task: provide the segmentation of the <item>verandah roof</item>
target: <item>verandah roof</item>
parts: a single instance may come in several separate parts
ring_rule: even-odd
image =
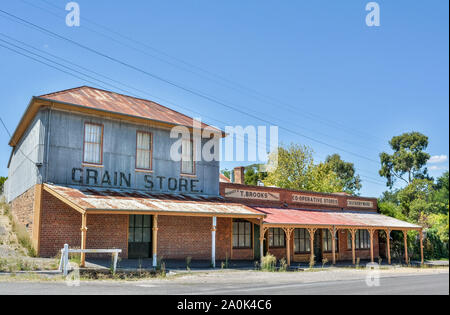
[[[184,215],[221,216],[247,218],[261,218],[265,215],[242,204],[230,203],[224,202],[224,198],[182,194],[154,194],[141,190],[119,189],[92,187],[70,186],[65,186],[45,184],[43,189],[80,212],[90,214],[108,213],[113,214],[125,214],[129,213],[138,214]]]
[[[254,209],[259,211],[267,215],[264,221],[264,225],[295,226],[332,226],[339,227],[378,228],[387,228],[395,230],[409,229],[408,230],[421,229],[422,227],[390,217],[373,212],[361,211],[345,211],[337,210],[333,211],[319,210],[293,209],[279,208],[254,207]]]

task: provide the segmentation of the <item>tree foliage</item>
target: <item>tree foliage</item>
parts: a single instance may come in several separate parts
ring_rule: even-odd
[[[421,225],[425,228],[426,234],[426,239],[424,244],[425,256],[430,259],[448,258],[449,250],[449,196],[448,183],[449,173],[447,172],[435,181],[424,179],[413,179],[410,184],[403,188],[395,191],[385,192],[379,201],[380,213],[402,220]],[[414,237],[410,237],[412,245],[411,250],[418,255],[420,250],[418,241]],[[401,243],[401,235],[397,241]],[[409,233],[414,234],[415,232]]]
[[[360,176],[356,175],[355,168],[353,163],[343,161],[339,154],[334,154],[327,157],[325,161],[337,175],[339,179],[344,191],[350,194],[356,194],[362,187]]]
[[[4,183],[6,182],[7,178],[8,177],[0,177],[0,193],[2,193],[4,188]]]
[[[359,176],[355,176],[355,172],[353,164],[342,161],[339,155],[336,154],[328,157],[325,162],[314,164],[313,151],[309,147],[296,144],[292,144],[288,146],[280,146],[278,149],[278,155],[274,156],[275,152],[269,155],[269,165],[277,158],[277,165],[276,169],[268,173],[267,177],[263,181],[266,186],[274,186],[282,188],[298,190],[309,190],[319,192],[327,192],[329,193],[345,191],[350,193],[354,193],[361,188]]]
[[[267,172],[261,171],[261,165],[259,164],[255,164],[245,167],[245,171],[244,180],[246,185],[250,185],[255,186],[259,185],[259,183],[264,181],[264,180],[267,176]]]
[[[428,145],[428,137],[418,132],[403,133],[402,135],[393,137],[389,143],[392,150],[393,150],[393,154],[389,154],[385,152],[380,153],[381,167],[379,174],[387,179],[387,186],[392,188],[396,180],[401,180],[408,184],[409,184],[415,179],[423,179],[428,178],[428,172],[425,166],[430,157],[428,153],[424,152]]]

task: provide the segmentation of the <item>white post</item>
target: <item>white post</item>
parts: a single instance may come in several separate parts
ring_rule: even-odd
[[[69,246],[68,244],[64,244],[64,255],[63,272],[64,276],[67,276],[68,272],[69,262]]]
[[[214,217],[212,219],[212,257],[212,267],[215,268],[216,266],[216,254],[215,256],[216,248],[216,231],[217,219],[218,218]]]
[[[114,255],[113,271],[114,275],[116,273],[116,269],[118,257],[118,252],[115,252]]]

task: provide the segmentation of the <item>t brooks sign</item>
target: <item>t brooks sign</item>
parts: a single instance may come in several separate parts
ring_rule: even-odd
[[[256,200],[260,200],[279,201],[280,199],[280,194],[278,193],[259,191],[246,190],[234,189],[226,188],[225,191],[225,196],[229,198],[250,199]]]

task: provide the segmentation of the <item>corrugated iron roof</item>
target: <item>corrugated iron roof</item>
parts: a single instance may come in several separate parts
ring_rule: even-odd
[[[263,222],[266,224],[297,225],[318,226],[327,225],[355,227],[382,227],[404,229],[418,229],[420,226],[408,223],[394,218],[371,212],[339,211],[309,210],[295,209],[275,208],[255,207],[253,208],[267,215]]]
[[[39,98],[49,100],[88,107],[94,109],[118,113],[167,123],[192,127],[193,125],[193,118],[159,104],[151,101],[91,87],[87,86],[83,86],[75,88],[39,96]],[[202,123],[202,128],[209,126]]]
[[[224,202],[224,199],[220,197],[212,197],[200,195],[174,194],[154,194],[149,192],[134,190],[90,187],[72,186],[64,186],[45,184],[45,187],[64,199],[78,206],[83,209],[88,213],[97,210],[116,212],[125,211],[143,211],[167,213],[190,213],[210,215],[219,215],[259,217],[265,216],[263,214],[249,207],[240,204]]]

